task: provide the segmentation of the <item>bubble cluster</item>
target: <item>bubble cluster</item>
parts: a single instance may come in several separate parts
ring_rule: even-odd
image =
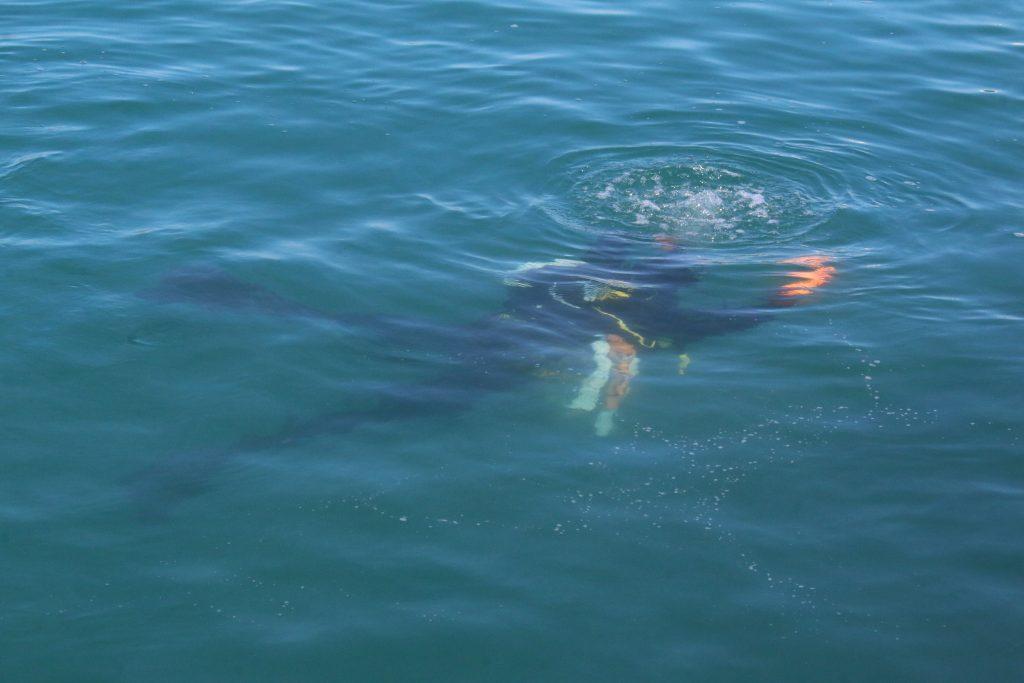
[[[699,164],[666,164],[653,168],[640,168],[596,174],[583,180],[577,188],[577,199],[595,219],[674,235],[692,242],[721,242],[749,238],[761,240],[778,238],[783,221],[795,218],[805,219],[814,214],[803,205],[808,202],[797,193],[782,194],[736,171]]]
[[[692,245],[735,244],[762,246],[799,237],[828,218],[834,209],[833,196],[826,173],[815,165],[801,160],[783,158],[756,159],[712,153],[667,153],[663,150],[599,150],[560,160],[559,172],[567,180],[565,214],[584,229],[605,232],[612,230],[626,233],[669,234]]]

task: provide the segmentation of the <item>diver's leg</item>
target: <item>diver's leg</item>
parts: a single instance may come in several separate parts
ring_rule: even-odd
[[[290,318],[301,318],[328,323],[349,329],[360,338],[373,337],[381,354],[391,348],[402,352],[406,343],[413,340],[417,349],[429,351],[470,346],[472,341],[482,334],[486,335],[494,325],[490,319],[468,325],[457,325],[421,318],[371,313],[337,313],[320,310],[277,294],[265,287],[242,280],[215,266],[194,265],[166,274],[156,285],[138,292],[139,296],[155,303],[168,304],[185,303],[210,309],[226,310]]]

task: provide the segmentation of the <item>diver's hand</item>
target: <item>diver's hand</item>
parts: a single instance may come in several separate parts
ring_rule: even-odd
[[[775,295],[783,301],[783,305],[791,305],[800,297],[810,296],[817,289],[823,286],[832,280],[836,272],[836,268],[830,264],[830,259],[823,255],[810,255],[783,260],[779,263],[803,266],[808,270],[797,270],[786,273],[786,277],[794,279],[781,286]]]

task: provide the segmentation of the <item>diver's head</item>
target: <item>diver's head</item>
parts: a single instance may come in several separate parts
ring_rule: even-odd
[[[654,236],[654,239],[664,251],[675,251],[678,247],[678,241],[675,236],[667,233],[659,233]]]

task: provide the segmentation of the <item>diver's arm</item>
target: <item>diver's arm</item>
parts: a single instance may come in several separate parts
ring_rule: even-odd
[[[780,309],[790,308],[832,279],[836,270],[825,256],[808,256],[785,260],[781,263],[804,266],[807,270],[792,271],[785,274],[790,280],[781,286],[759,306],[753,308],[722,311],[711,311],[678,309],[671,311],[653,328],[664,334],[659,334],[681,344],[719,334],[742,331],[773,319]]]
[[[685,346],[689,343],[708,337],[742,331],[758,325],[771,319],[773,315],[770,310],[753,308],[722,311],[711,311],[695,309],[678,309],[669,311],[654,325],[647,327],[654,331],[654,336],[660,340],[671,340],[675,346]]]

